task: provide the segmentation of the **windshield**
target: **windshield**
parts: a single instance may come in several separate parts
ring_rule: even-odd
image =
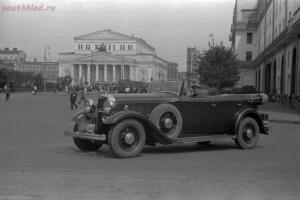
[[[182,83],[181,81],[164,81],[162,82],[151,82],[149,83],[149,87],[148,92],[151,93],[155,93],[168,92],[173,93],[177,95],[179,95]]]

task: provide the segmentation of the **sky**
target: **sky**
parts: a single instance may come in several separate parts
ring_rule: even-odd
[[[73,37],[104,29],[110,29],[114,31],[130,35],[133,34],[137,37],[144,39],[151,46],[155,47],[157,55],[168,61],[178,62],[180,71],[186,71],[186,58],[187,46],[196,47],[200,50],[204,50],[208,49],[209,36],[212,32],[215,42],[223,42],[226,46],[230,46],[229,37],[230,29],[232,21],[235,0],[0,0],[0,49],[7,47],[11,48],[15,47],[25,51],[30,60],[36,58],[42,61],[45,47],[50,46],[50,56],[52,61],[56,61],[58,57],[58,52],[67,52],[74,51],[75,46],[73,42]],[[49,11],[13,11],[11,6],[21,6],[26,5],[42,6],[44,10],[49,6]]]

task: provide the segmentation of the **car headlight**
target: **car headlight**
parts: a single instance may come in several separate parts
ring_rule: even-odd
[[[87,99],[85,102],[85,107],[86,105],[85,110],[85,112],[88,113],[94,110],[95,106],[95,104],[93,100],[91,99]]]
[[[85,103],[86,106],[94,106],[95,104],[93,100],[91,99],[87,99]]]
[[[110,95],[106,95],[106,99],[103,104],[103,111],[107,113],[110,113],[116,106],[116,100],[114,96]]]

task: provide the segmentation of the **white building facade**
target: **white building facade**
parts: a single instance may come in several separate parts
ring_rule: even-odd
[[[236,54],[240,55],[239,60],[245,61],[250,70],[251,78],[250,82],[245,79],[241,76],[241,81],[247,82],[247,84],[255,85],[258,91],[267,93],[274,100],[284,104],[288,104],[294,107],[298,106],[300,99],[300,69],[299,65],[300,41],[300,0],[236,0],[232,29],[231,41]],[[247,44],[247,40],[251,38],[249,33],[252,33],[252,45]],[[251,60],[247,61],[247,52],[252,52]],[[243,30],[239,31],[241,25],[245,26]]]
[[[74,38],[74,45],[75,51],[66,53],[59,53],[59,77],[72,76],[72,85],[85,83],[86,84],[91,85],[95,83],[115,83],[123,79],[129,79],[133,81],[143,81],[143,82],[167,80],[167,72],[168,62],[156,55],[154,48],[141,39],[133,36],[131,36],[130,36],[107,29],[79,36]]]

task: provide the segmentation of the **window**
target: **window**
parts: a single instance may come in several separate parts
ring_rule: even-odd
[[[132,50],[130,49],[130,45],[126,46],[128,47],[128,50]]]
[[[108,48],[108,50],[111,50],[111,45],[109,45]]]
[[[251,61],[252,59],[252,52],[251,51],[247,51],[246,54],[246,61]]]
[[[86,50],[90,50],[90,45],[87,44],[86,46]]]
[[[113,50],[115,50],[115,44],[113,44]]]
[[[279,33],[281,33],[281,23],[279,23]]]
[[[125,50],[125,45],[120,45],[120,50]]]
[[[252,40],[253,37],[253,34],[251,33],[247,33],[247,44],[252,44],[253,40],[252,42],[253,38]]]

